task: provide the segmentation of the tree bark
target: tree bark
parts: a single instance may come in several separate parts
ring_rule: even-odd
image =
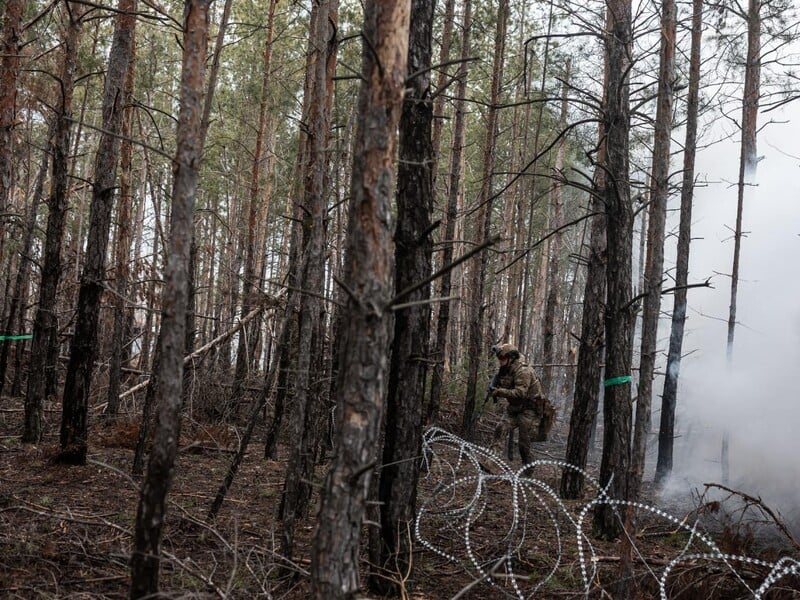
[[[464,60],[459,65],[457,77],[458,81],[454,110],[453,139],[450,161],[450,172],[442,257],[442,267],[452,264],[454,254],[454,241],[458,216],[458,201],[462,175],[462,160],[464,149],[466,110],[465,101],[467,80],[469,71],[468,63]],[[451,303],[448,299],[440,303],[436,328],[435,346],[432,355],[434,362],[428,411],[428,421],[435,421],[438,412],[444,379],[444,368],[450,322]],[[466,60],[470,53],[470,33],[472,25],[472,0],[465,0],[463,8],[461,58]],[[450,297],[453,273],[449,270],[442,275],[439,291],[439,297],[444,298]]]
[[[632,45],[630,0],[607,0],[606,6],[611,24],[606,34],[606,51],[608,55],[608,80],[606,96],[607,100],[604,117],[606,161],[605,201],[607,224],[608,268],[606,272],[607,298],[605,319],[606,325],[606,357],[603,450],[600,473],[600,483],[603,487],[610,483],[608,491],[611,498],[622,500],[628,499],[628,483],[631,455],[631,339],[632,227],[633,217],[630,199],[629,162],[630,111],[629,102],[629,79]],[[610,539],[617,537],[621,531],[615,508],[609,504],[598,505],[594,515],[595,528],[600,537]]]
[[[693,0],[689,81],[688,86],[686,134],[684,148],[683,172],[675,279],[676,290],[674,296],[670,342],[661,406],[658,453],[655,480],[657,484],[663,483],[672,471],[675,416],[677,392],[687,308],[687,290],[691,235],[691,225],[695,169],[695,161],[698,119],[700,75],[700,62],[703,16],[703,0]]]
[[[106,257],[119,154],[121,125],[125,94],[124,90],[125,80],[132,57],[133,40],[135,23],[136,0],[119,0],[113,42],[110,50],[104,89],[102,131],[96,156],[85,261],[81,277],[75,331],[72,338],[64,392],[58,461],[67,464],[83,465],[86,461],[88,426],[88,402],[97,349],[98,325],[101,298],[104,287]]]
[[[173,479],[180,428],[180,414],[183,379],[183,356],[189,286],[188,273],[194,217],[194,206],[202,149],[201,125],[209,17],[209,0],[187,0],[185,7],[180,108],[174,169],[168,262],[165,270],[162,309],[162,323],[159,335],[159,365],[155,377],[159,380],[157,401],[159,416],[146,476],[142,486],[137,510],[133,552],[131,559],[131,599],[158,596],[161,534],[166,510],[166,497]]]
[[[487,243],[491,235],[491,223],[493,200],[492,190],[496,157],[496,143],[498,124],[498,108],[504,65],[505,41],[509,9],[508,0],[500,0],[498,4],[490,99],[486,120],[486,136],[483,159],[482,183],[478,200],[475,229],[479,243]],[[474,434],[478,372],[481,362],[485,360],[487,346],[484,335],[485,289],[489,258],[489,253],[485,250],[472,261],[470,288],[469,338],[467,388],[462,423],[462,431],[465,439],[471,440]]]
[[[728,368],[733,367],[733,353],[735,334],[741,248],[743,208],[747,187],[755,184],[757,163],[757,123],[760,94],[761,60],[761,0],[749,0],[747,14],[747,50],[742,110],[740,164],[737,188],[737,203],[736,222],[734,230],[734,249],[731,276],[731,285],[726,352]],[[729,465],[728,444],[729,432],[725,431],[723,435],[721,457],[722,482],[727,484],[729,480]]]
[[[4,256],[2,250],[5,239],[5,226],[14,176],[13,168],[14,138],[13,134],[16,122],[16,104],[17,82],[21,68],[22,34],[22,17],[24,2],[20,0],[6,0],[5,5],[3,28],[3,36],[0,42],[0,262]]]
[[[391,197],[394,186],[394,157],[397,131],[407,73],[407,63],[410,1],[381,3],[370,0],[365,5],[364,14],[361,91],[359,97],[359,127],[354,156],[348,236],[343,284],[349,296],[341,333],[343,340],[338,358],[336,455],[326,478],[312,549],[311,569],[313,597],[322,600],[351,598],[359,591],[359,543],[366,498],[373,469],[374,451],[382,421],[388,366],[386,358],[391,340],[391,314],[388,308],[392,285],[392,246]]]
[[[676,17],[676,5],[674,0],[662,0],[660,60],[651,180],[647,256],[644,272],[645,276],[640,362],[629,495],[633,499],[637,498],[644,472],[646,455],[647,437],[650,431],[653,377],[654,377],[659,314],[661,310],[661,297],[664,266],[664,241],[669,190],[670,156],[674,88]]]
[[[111,360],[109,365],[108,404],[104,415],[109,420],[115,419],[118,412],[118,404],[121,382],[122,368],[130,356],[131,335],[127,298],[129,287],[130,271],[129,267],[132,236],[131,231],[131,212],[133,200],[132,181],[132,156],[133,152],[132,133],[133,108],[130,103],[133,95],[135,56],[135,23],[134,21],[131,46],[131,58],[126,75],[124,89],[122,133],[123,139],[120,148],[120,188],[117,217],[115,248],[115,288],[113,301],[114,313]]]
[[[61,249],[68,203],[70,138],[72,121],[72,110],[78,42],[84,11],[79,7],[70,5],[67,15],[66,33],[64,41],[64,61],[59,83],[60,96],[52,145],[53,154],[52,161],[51,191],[47,202],[49,211],[39,289],[39,300],[34,323],[25,407],[25,419],[22,441],[28,443],[38,443],[42,436],[42,411],[46,393],[47,369],[56,367],[47,361],[51,346],[58,347],[57,333],[56,296],[62,269]]]
[[[551,397],[556,388],[553,384],[553,369],[552,365],[555,361],[556,314],[559,304],[559,294],[561,290],[561,279],[560,272],[562,227],[563,223],[563,210],[562,189],[560,179],[566,148],[566,137],[563,137],[558,146],[554,168],[555,180],[551,191],[552,227],[553,234],[550,240],[547,273],[547,291],[545,302],[542,331],[542,350],[541,361],[543,365],[541,373],[541,381],[544,394]],[[565,131],[567,126],[568,90],[570,75],[570,59],[567,59],[562,87],[561,110],[559,121],[559,131]]]
[[[400,592],[392,580],[399,580],[411,569],[412,538],[410,534],[416,513],[416,492],[419,473],[430,322],[430,286],[424,286],[397,300],[410,306],[396,310],[388,384],[383,454],[378,493],[381,529],[379,560],[371,579],[371,588],[383,594]],[[432,130],[433,114],[430,84],[433,22],[436,2],[431,0],[412,0],[408,55],[408,79],[399,128],[399,157],[397,193],[397,225],[395,235],[395,290],[399,293],[430,277],[432,270],[431,214],[433,207],[433,161]]]
[[[585,470],[596,423],[599,404],[601,367],[604,351],[604,327],[607,255],[606,236],[606,215],[602,214],[605,179],[603,168],[605,152],[601,146],[594,177],[592,196],[589,211],[597,214],[592,218],[587,263],[587,273],[583,299],[583,310],[573,402],[565,458],[566,463]],[[561,481],[560,494],[567,499],[577,499],[582,496],[585,482],[584,474],[565,468]]]
[[[256,265],[257,219],[258,210],[261,199],[261,183],[263,172],[264,151],[267,117],[267,105],[270,86],[271,74],[272,38],[273,34],[276,0],[270,0],[267,19],[267,37],[263,57],[262,80],[258,130],[256,135],[255,148],[251,173],[245,262],[241,313],[243,317],[249,313],[255,301]],[[248,359],[255,346],[254,341],[258,327],[258,321],[240,332],[233,385],[229,403],[237,410],[243,391],[249,365]]]
[[[337,0],[321,0],[314,8],[310,29],[312,79],[309,89],[310,98],[305,126],[306,138],[305,163],[303,167],[304,193],[303,246],[301,263],[300,288],[305,291],[300,298],[299,329],[295,368],[295,403],[292,418],[292,444],[280,508],[280,515],[283,528],[282,551],[285,556],[292,557],[295,522],[307,516],[311,497],[315,453],[319,439],[318,423],[320,412],[320,365],[316,359],[322,355],[322,330],[325,307],[321,299],[324,294],[325,251],[327,204],[326,184],[329,160],[330,110],[328,99],[333,83],[329,76],[329,61],[335,60],[337,9]]]
[[[32,261],[32,250],[38,210],[43,194],[44,181],[50,164],[50,153],[52,149],[52,127],[45,142],[41,165],[36,180],[28,213],[20,251],[20,260],[14,283],[5,329],[6,335],[14,335],[18,330],[21,334],[24,323],[25,303],[29,285],[30,268]],[[0,350],[0,396],[4,388],[6,379],[9,353],[12,341],[7,340],[2,342]],[[21,364],[19,359],[23,346],[21,342],[17,347],[15,352],[16,364]],[[19,380],[19,369],[15,370],[15,380]],[[14,396],[13,385],[11,392]]]

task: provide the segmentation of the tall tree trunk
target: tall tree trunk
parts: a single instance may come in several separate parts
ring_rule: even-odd
[[[129,313],[127,302],[130,275],[131,211],[133,201],[132,182],[132,162],[133,146],[132,142],[133,108],[130,103],[133,95],[135,56],[136,48],[134,28],[132,35],[131,58],[126,75],[124,91],[122,133],[123,138],[120,148],[120,188],[117,215],[115,254],[115,287],[113,300],[114,314],[111,361],[109,367],[109,379],[107,400],[106,419],[114,420],[118,413],[122,368],[130,356],[131,332],[129,328]]]
[[[442,267],[448,266],[454,259],[454,241],[458,216],[458,200],[462,177],[462,160],[464,148],[466,112],[465,100],[467,80],[469,69],[466,60],[470,53],[470,35],[472,24],[472,0],[465,0],[463,8],[461,59],[457,76],[458,81],[454,111],[453,139],[451,156],[445,231],[443,240]],[[444,379],[444,365],[448,342],[448,332],[450,324],[451,301],[443,300],[439,307],[439,312],[436,327],[435,345],[432,355],[434,362],[428,411],[428,421],[434,421],[438,413]],[[452,273],[448,270],[442,277],[439,292],[440,298],[447,298],[451,292]]]
[[[262,85],[258,127],[256,137],[250,184],[250,195],[249,200],[241,315],[243,317],[250,313],[256,300],[256,294],[254,287],[256,276],[257,217],[261,195],[261,183],[263,175],[264,145],[267,126],[267,105],[269,93],[271,72],[272,40],[276,0],[270,0],[267,21],[267,39],[263,55]],[[237,410],[237,405],[243,395],[244,385],[250,361],[248,360],[254,347],[253,341],[260,321],[256,321],[241,331],[239,335],[234,379],[229,404]]]
[[[379,562],[370,583],[377,593],[399,592],[392,580],[400,580],[412,567],[412,524],[416,514],[416,495],[422,434],[424,398],[430,323],[430,286],[423,286],[397,299],[409,306],[396,309],[388,384],[383,455],[378,494],[381,528]],[[430,84],[433,22],[436,2],[431,0],[412,0],[408,55],[408,79],[400,122],[398,181],[397,188],[397,224],[395,236],[395,289],[398,294],[429,278],[432,270],[432,246],[431,215],[433,207],[433,161],[432,130],[433,114]]]
[[[18,330],[21,334],[24,323],[25,302],[28,291],[29,283],[30,267],[33,260],[31,256],[36,225],[36,217],[39,205],[42,199],[44,182],[50,162],[50,152],[52,148],[52,127],[44,144],[45,150],[42,156],[42,162],[37,176],[27,217],[25,230],[20,250],[20,262],[16,275],[7,318],[5,325],[5,335],[13,335]],[[2,393],[6,379],[9,352],[12,340],[4,340],[0,349],[0,396]],[[16,348],[15,357],[18,365],[23,346],[21,342]],[[15,379],[19,379],[19,373],[15,371]],[[12,396],[14,391],[12,385]]]
[[[322,354],[322,327],[325,308],[321,298],[324,293],[324,279],[327,203],[326,186],[329,158],[330,106],[327,100],[333,83],[329,76],[329,61],[334,60],[336,47],[337,0],[321,0],[315,7],[310,28],[313,79],[309,88],[310,97],[309,108],[305,125],[306,139],[305,163],[303,167],[304,193],[303,246],[300,288],[308,292],[300,296],[299,334],[295,368],[295,402],[292,421],[292,446],[287,469],[280,512],[283,527],[282,550],[285,556],[292,556],[295,524],[297,520],[307,516],[311,495],[315,453],[319,438],[317,423],[320,412],[320,368],[314,359]]]
[[[286,263],[285,284],[288,291],[285,322],[290,329],[287,346],[278,349],[280,353],[275,400],[272,418],[267,430],[265,445],[265,457],[276,459],[278,438],[281,431],[285,412],[294,394],[294,381],[290,375],[294,354],[288,350],[297,347],[299,335],[300,295],[302,248],[304,244],[302,223],[304,216],[302,204],[299,199],[303,193],[303,168],[308,159],[304,154],[308,151],[306,127],[299,127],[298,145],[294,169],[294,180],[291,191],[291,196],[294,200],[291,220],[286,226],[288,233],[283,234],[284,246],[289,249],[280,254],[288,256]],[[314,77],[313,61],[315,56],[310,34],[307,50],[302,113],[302,123],[307,122],[309,113]],[[311,2],[310,28],[315,21],[318,2]]]
[[[533,285],[536,275],[532,271],[534,252],[529,249],[533,248],[534,235],[537,229],[534,225],[536,208],[538,204],[535,200],[538,196],[537,161],[529,165],[532,170],[527,184],[530,201],[528,202],[527,229],[524,233],[525,241],[519,276],[521,288],[519,327],[517,346],[526,355],[530,347],[532,353],[536,332],[532,330],[540,320],[540,310],[545,290],[543,272],[539,273],[541,285]],[[541,80],[539,86],[539,99],[545,98],[546,84],[550,62],[550,35],[554,19],[554,1],[549,1],[548,18],[541,69]],[[537,113],[534,129],[532,152],[534,157],[539,156],[544,113],[544,102],[537,102]],[[542,247],[541,253],[546,256],[549,240]],[[542,264],[546,267],[547,261],[543,260]],[[520,231],[520,241],[524,231]],[[522,220],[520,226],[525,224]]]
[[[744,203],[747,187],[755,184],[757,163],[757,123],[760,94],[761,48],[760,34],[761,26],[761,0],[749,0],[747,14],[747,49],[742,110],[740,164],[737,188],[737,205],[736,222],[734,230],[734,249],[731,276],[731,285],[726,352],[728,367],[732,369],[736,321],[737,303],[742,233],[742,222]],[[728,432],[724,431],[721,456],[722,482],[727,484],[729,477]]]
[[[561,254],[561,228],[563,224],[563,207],[561,183],[558,178],[561,176],[566,148],[566,136],[561,139],[558,146],[554,169],[555,180],[551,192],[551,202],[552,214],[551,227],[553,234],[550,239],[547,274],[547,293],[545,302],[542,331],[542,351],[541,360],[543,364],[541,381],[545,395],[551,395],[556,388],[553,384],[553,376],[555,353],[555,330],[557,321],[556,316],[561,288],[560,266]],[[568,91],[571,61],[567,59],[562,87],[561,110],[559,121],[559,131],[565,131],[567,125]]]
[[[645,295],[643,305],[641,349],[630,484],[630,498],[636,500],[644,473],[647,441],[650,430],[653,378],[654,376],[659,314],[661,309],[661,295],[663,279],[664,241],[669,190],[670,154],[674,90],[676,13],[675,0],[662,0],[660,64],[652,166],[647,256],[645,267],[645,284],[642,291]]]
[[[599,403],[601,366],[604,353],[606,279],[607,257],[606,216],[603,209],[606,175],[605,125],[601,120],[599,148],[594,175],[589,211],[593,213],[587,261],[587,272],[583,298],[583,311],[575,380],[574,395],[565,458],[566,462],[581,469],[586,468],[590,446],[596,424]],[[565,468],[562,475],[560,490],[561,496],[567,499],[579,499],[583,493],[586,478],[580,472]],[[604,93],[601,109],[605,110],[607,100]],[[606,62],[605,79],[608,75],[608,66]],[[603,90],[608,91],[607,81]]]
[[[22,34],[22,17],[24,2],[20,0],[6,0],[3,25],[3,36],[0,42],[0,264],[3,258],[3,247],[5,239],[5,224],[14,176],[13,169],[15,162],[13,158],[14,149],[13,134],[16,122],[16,102],[17,82],[21,66]]]
[[[504,65],[505,42],[509,8],[508,0],[500,0],[498,4],[490,100],[486,121],[486,136],[483,159],[482,183],[478,200],[479,208],[476,214],[476,227],[477,239],[482,243],[488,242],[491,235],[491,223],[493,200],[492,190],[496,157],[496,143],[498,124],[498,108]],[[467,388],[462,423],[462,432],[466,439],[472,439],[474,432],[478,373],[481,362],[485,360],[487,346],[484,335],[485,291],[489,257],[488,251],[484,250],[472,263],[470,287],[470,298],[468,362]]]
[[[113,42],[110,50],[104,89],[102,131],[96,156],[85,264],[81,276],[75,331],[72,339],[64,392],[60,439],[61,450],[57,459],[62,463],[82,465],[86,462],[88,424],[88,402],[97,349],[98,325],[101,298],[104,286],[106,257],[120,143],[120,134],[125,94],[124,90],[125,80],[132,57],[133,40],[135,23],[136,0],[119,0]]]
[[[210,60],[210,66],[208,72],[201,125],[200,146],[204,149],[210,123],[210,117],[214,99],[222,51],[225,45],[225,36],[229,22],[232,5],[232,0],[225,0],[223,7],[214,47]],[[190,253],[189,274],[189,301],[186,314],[186,335],[184,353],[189,356],[194,349],[197,328],[196,323],[196,307],[197,297],[195,276],[198,252],[195,226],[193,223],[192,244]],[[183,393],[185,402],[190,401],[193,390],[194,372],[198,365],[191,364],[185,366]],[[248,312],[242,312],[243,317]]]
[[[364,9],[362,72],[363,77],[359,99],[359,128],[354,156],[349,223],[344,282],[349,295],[341,333],[345,342],[340,346],[337,393],[336,446],[338,450],[326,479],[313,542],[311,565],[313,596],[320,600],[352,598],[359,591],[359,543],[366,500],[382,418],[388,366],[386,358],[391,340],[391,314],[389,307],[392,284],[392,248],[391,197],[394,186],[394,157],[397,131],[407,73],[407,63],[410,1],[381,3],[369,0]]]
[[[439,69],[436,84],[437,95],[433,107],[432,148],[434,155],[434,162],[432,170],[434,182],[438,174],[441,143],[441,137],[445,115],[444,114],[445,99],[444,90],[448,83],[448,68],[443,66]],[[450,50],[453,40],[453,31],[455,7],[455,0],[445,0],[445,9],[443,18],[441,46],[438,63],[443,64],[450,61]]]
[[[133,552],[131,559],[131,599],[158,596],[159,585],[160,541],[166,509],[166,499],[174,474],[180,428],[180,414],[183,379],[183,356],[189,286],[188,273],[194,217],[194,206],[202,149],[201,125],[209,19],[209,0],[187,0],[185,7],[180,107],[172,198],[168,262],[165,272],[162,308],[163,314],[159,337],[159,364],[155,377],[159,380],[157,401],[159,416],[146,476],[142,486],[137,510]]]
[[[51,346],[58,347],[57,333],[56,298],[62,267],[61,252],[68,201],[68,161],[72,120],[72,106],[79,35],[84,11],[77,5],[69,5],[66,14],[67,23],[64,44],[64,61],[59,83],[60,96],[52,145],[53,154],[52,163],[51,192],[47,202],[49,210],[44,251],[44,257],[39,287],[39,300],[34,323],[25,407],[25,419],[22,441],[28,443],[37,443],[42,438],[42,413],[46,392],[47,369],[51,367],[47,360]]]
[[[652,165],[647,252],[642,290],[644,298],[639,376],[627,499],[634,501],[638,499],[646,461],[647,438],[650,434],[652,393],[663,277],[664,249],[670,165],[670,150],[671,142],[676,21],[676,6],[674,0],[662,0],[660,59]],[[635,508],[630,504],[625,510],[625,526],[629,534],[621,543],[620,587],[626,597],[634,592],[638,593],[637,585],[633,578],[633,550],[636,522]]]
[[[608,491],[612,498],[623,500],[628,498],[628,483],[631,455],[631,327],[632,227],[633,217],[630,199],[629,162],[630,111],[629,102],[629,76],[632,48],[631,19],[631,0],[607,0],[606,6],[610,20],[610,27],[606,34],[606,51],[608,55],[608,75],[607,104],[604,116],[606,161],[605,202],[607,221],[608,268],[606,272],[607,298],[605,319],[606,325],[606,377],[605,386],[603,452],[600,473],[600,483],[604,486],[610,483]],[[613,505],[605,504],[597,507],[594,517],[595,528],[601,537],[609,539],[617,537],[621,530]]]
[[[662,483],[672,471],[675,416],[678,383],[687,307],[687,289],[691,234],[691,225],[695,169],[695,161],[698,119],[700,75],[700,61],[703,15],[703,0],[693,0],[689,81],[687,101],[687,118],[684,150],[683,171],[675,280],[675,289],[669,350],[661,406],[658,453],[655,479],[656,483]]]

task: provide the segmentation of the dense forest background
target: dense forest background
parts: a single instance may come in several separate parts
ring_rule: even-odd
[[[0,431],[5,478],[0,505],[8,573],[0,587],[16,597],[201,595],[348,598],[364,593],[409,597],[656,597],[798,597],[797,411],[790,374],[800,358],[796,286],[785,265],[798,251],[795,115],[798,12],[789,0],[661,2],[539,0],[331,0],[4,1],[0,63]],[[485,394],[496,366],[489,348],[499,342],[513,342],[535,369],[559,416],[551,438],[535,449],[544,461],[528,468],[489,450],[502,412]],[[562,532],[577,533],[571,551],[562,547]],[[455,569],[448,583],[432,557]],[[722,541],[694,530],[698,518]],[[492,531],[508,532],[495,548]]]

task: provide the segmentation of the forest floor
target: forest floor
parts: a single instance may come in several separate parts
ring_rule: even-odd
[[[513,474],[500,462],[481,454],[477,470],[469,457],[479,456],[443,432],[432,437],[430,470],[422,475],[417,502],[424,511],[415,535],[413,576],[402,581],[402,595],[415,600],[521,598],[613,598],[620,579],[621,544],[597,541],[591,534],[591,514],[586,508],[590,498],[565,504],[555,499],[562,467],[542,463],[534,473]],[[0,598],[128,598],[129,561],[139,484],[129,476],[138,426],[127,422],[108,427],[92,422],[88,465],[79,468],[53,463],[57,448],[58,406],[49,407],[46,440],[36,447],[19,443],[23,406],[18,399],[3,398],[0,407]],[[164,531],[161,588],[169,598],[308,598],[309,543],[314,526],[313,515],[297,532],[295,559],[290,564],[278,554],[279,529],[274,516],[280,499],[287,447],[281,446],[279,461],[264,460],[261,438],[254,439],[217,519],[209,525],[207,512],[233,456],[238,437],[233,427],[190,422],[184,426]],[[693,505],[689,499],[674,520],[651,511],[640,511],[632,579],[638,583],[640,598],[659,598],[659,580],[666,570],[665,597],[687,599],[800,598],[800,578],[793,576],[776,578],[762,596],[759,589],[780,557],[799,556],[798,548],[782,535],[758,536],[759,529],[771,526],[721,517],[725,511],[717,502]],[[550,441],[537,445],[536,452],[543,460],[562,458],[566,433],[556,429]],[[712,532],[704,539],[690,527],[699,515],[713,515]],[[489,438],[496,415],[484,415],[479,435]],[[720,558],[721,553],[748,556],[748,560]],[[708,553],[706,558],[689,555]]]

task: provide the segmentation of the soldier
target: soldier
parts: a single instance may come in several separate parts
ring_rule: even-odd
[[[495,432],[495,445],[507,435],[509,431],[518,426],[519,431],[519,450],[523,465],[532,462],[531,445],[532,441],[543,441],[541,434],[542,410],[544,399],[541,383],[514,345],[507,343],[491,347],[499,362],[500,368],[493,382],[492,397],[496,402],[502,398],[507,400],[507,422]]]

